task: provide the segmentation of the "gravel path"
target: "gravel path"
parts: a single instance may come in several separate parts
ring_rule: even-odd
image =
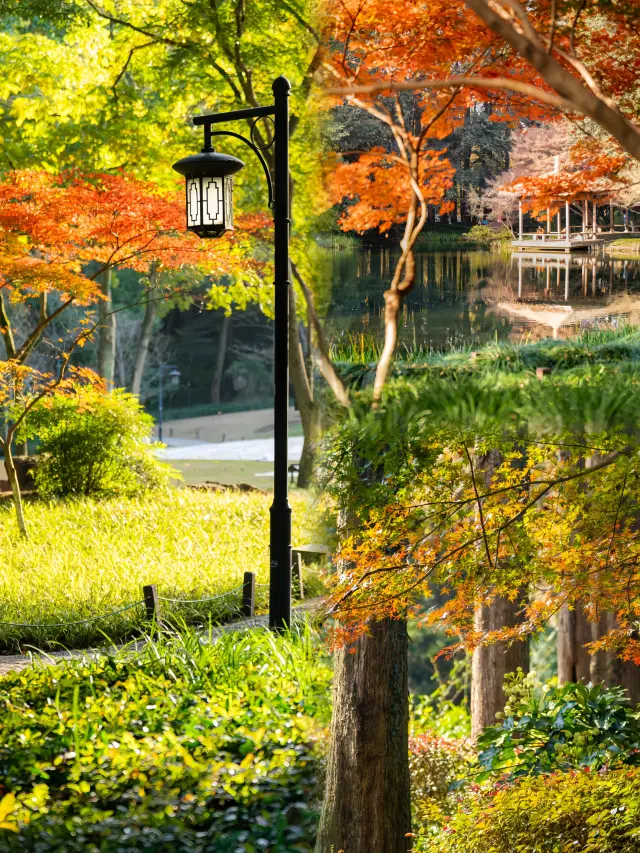
[[[0,678],[12,672],[21,671],[36,662],[47,665],[54,665],[65,659],[80,659],[88,657],[99,657],[106,649],[92,649],[74,650],[45,653],[32,653],[25,655],[0,655]],[[246,630],[261,627],[268,627],[268,614],[262,615],[235,621],[219,627],[213,630],[213,636],[219,636],[227,632]],[[305,614],[319,610],[323,600],[320,596],[306,601],[292,609],[293,621],[301,621]],[[146,643],[142,641],[134,645],[136,649],[143,648]],[[117,646],[116,649],[120,649],[124,646]],[[130,647],[134,644],[126,644]]]

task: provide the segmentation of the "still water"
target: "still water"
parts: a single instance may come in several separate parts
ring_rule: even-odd
[[[540,255],[478,250],[434,251],[423,250],[416,253],[416,285],[405,301],[400,326],[400,345],[431,350],[440,350],[507,339],[517,342],[548,337],[565,338],[585,329],[613,328],[625,324],[640,325],[640,260],[616,259],[606,254],[572,255]],[[327,321],[328,336],[336,343],[354,341],[363,337],[381,342],[383,334],[383,292],[390,281],[398,254],[398,247],[361,247],[331,251],[332,292]]]

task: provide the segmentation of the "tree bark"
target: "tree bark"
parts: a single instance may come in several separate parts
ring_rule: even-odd
[[[291,262],[292,271],[302,290],[306,302],[308,315],[310,322],[309,337],[311,342],[311,326],[315,334],[317,344],[315,348],[314,355],[322,375],[339,403],[346,407],[350,407],[350,402],[348,392],[343,382],[336,372],[333,364],[329,356],[329,351],[321,322],[316,310],[312,293],[302,277],[295,263]]]
[[[476,738],[486,726],[495,725],[497,712],[503,710],[505,703],[503,685],[505,675],[520,668],[526,673],[529,669],[529,648],[528,641],[519,641],[509,644],[498,642],[475,649],[472,660],[471,705],[472,729],[472,738]],[[491,631],[506,627],[512,627],[519,623],[518,612],[522,604],[517,600],[513,602],[498,596],[491,604],[477,607],[475,617],[475,629],[479,631]]]
[[[336,652],[333,694],[334,700],[325,795],[315,853],[404,853],[411,848],[410,786],[408,763],[408,693],[407,660],[408,640],[406,622],[399,620],[384,619],[371,625],[371,633],[358,639],[353,650],[341,649]]]
[[[150,294],[145,306],[145,311],[137,344],[131,388],[133,394],[140,395],[146,361],[148,354],[157,312],[157,302]]]
[[[636,705],[640,700],[640,668],[631,661],[624,661],[617,656],[616,651],[598,651],[590,655],[589,680],[595,684],[600,683],[608,687],[615,686],[624,687],[628,692],[630,701]],[[617,621],[614,614],[610,612],[602,613],[598,620],[589,624],[590,634],[586,641],[597,641],[617,627]]]
[[[564,604],[559,613],[558,622],[557,647],[558,681],[560,685],[570,682],[583,681],[587,683],[590,679],[590,658],[584,646],[591,641],[591,627],[581,606],[577,605],[573,610]]]
[[[307,488],[310,484],[313,473],[316,450],[320,436],[320,410],[318,404],[314,401],[302,351],[297,313],[295,292],[292,285],[289,289],[289,365],[291,381],[298,409],[300,413],[304,433],[303,447],[298,475],[298,487]]]
[[[115,375],[116,333],[116,318],[112,311],[112,270],[108,269],[102,274],[103,290],[104,299],[100,300],[98,307],[99,326],[98,347],[98,372],[105,381],[109,391],[113,390]]]
[[[220,402],[221,386],[225,362],[227,353],[231,320],[231,315],[224,315],[222,322],[215,366],[212,378],[210,398],[213,404],[217,404]]]
[[[24,513],[21,491],[16,468],[14,463],[11,445],[11,441],[3,442],[2,448],[4,452],[4,457],[5,467],[13,495],[16,513],[16,517],[19,531],[22,536],[27,539],[28,535]]]

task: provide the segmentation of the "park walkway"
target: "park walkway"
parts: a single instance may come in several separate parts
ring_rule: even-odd
[[[44,665],[55,665],[63,660],[70,659],[96,658],[114,649],[118,651],[128,647],[138,650],[144,647],[147,641],[119,645],[114,647],[67,650],[52,652],[35,652],[24,655],[0,655],[0,678],[12,672],[18,672],[33,664]],[[213,629],[211,633],[214,638],[233,631],[243,631],[258,628],[268,628],[268,613],[256,616],[237,620]],[[319,610],[322,602],[322,596],[307,601],[291,609],[294,623],[303,621],[306,615]]]

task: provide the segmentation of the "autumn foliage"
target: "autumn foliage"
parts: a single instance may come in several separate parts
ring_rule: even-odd
[[[331,457],[329,484],[350,521],[343,533],[336,584],[332,596],[333,612],[341,618],[336,640],[348,640],[367,630],[368,620],[412,615],[422,623],[440,626],[470,650],[480,643],[519,639],[539,631],[563,605],[582,607],[592,622],[606,612],[615,614],[615,625],[593,643],[592,650],[614,649],[624,658],[640,664],[640,645],[633,632],[640,614],[640,540],[637,509],[640,489],[636,402],[640,379],[634,369],[583,368],[542,383],[530,375],[480,375],[390,386],[377,416],[368,411],[366,401],[351,423],[340,428]],[[521,619],[515,627],[481,633],[474,627],[474,609],[481,603],[489,604],[497,595],[522,602]],[[426,610],[423,601],[436,588],[447,597],[444,605]]]
[[[0,184],[0,333],[4,342],[5,359],[0,362],[0,405],[7,419],[6,433],[0,440],[7,463],[7,471],[15,493],[17,488],[11,458],[11,441],[27,414],[44,396],[93,379],[88,371],[70,370],[73,353],[91,339],[98,326],[92,310],[103,298],[100,276],[113,268],[127,268],[146,273],[189,266],[199,268],[203,274],[241,276],[243,271],[254,270],[256,265],[246,250],[246,234],[232,240],[202,241],[185,231],[183,193],[161,194],[154,185],[122,174],[51,174],[34,171],[10,172]],[[33,364],[33,355],[58,318],[69,315],[70,306],[84,307],[65,328],[66,338],[50,342],[55,354],[53,369],[44,370]],[[262,217],[252,217],[248,225],[252,232],[263,228],[266,223]],[[27,311],[15,312],[16,305],[23,305]]]

